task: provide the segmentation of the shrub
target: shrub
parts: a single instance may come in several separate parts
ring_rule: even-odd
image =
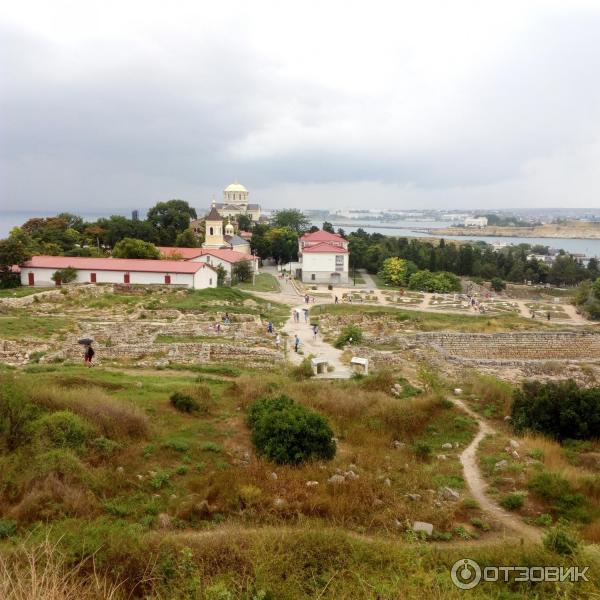
[[[335,342],[334,346],[339,349],[343,348],[346,344],[359,344],[362,340],[363,337],[361,329],[358,326],[350,324],[343,328],[341,332]]]
[[[17,529],[17,524],[14,520],[6,519],[0,519],[0,540],[11,536],[15,534]]]
[[[524,503],[524,494],[516,492],[505,495],[500,501],[501,506],[502,506],[508,510],[515,510],[522,507]]]
[[[84,445],[90,433],[90,429],[86,422],[70,411],[59,411],[44,416],[37,420],[33,425],[36,435],[40,441],[53,447],[62,448],[79,448]]]
[[[426,460],[430,457],[432,453],[432,449],[431,445],[425,442],[417,442],[414,446],[413,450],[418,458],[422,460]]]
[[[558,554],[570,556],[576,554],[579,548],[580,544],[579,540],[576,534],[569,529],[565,523],[561,521],[557,525],[557,526],[549,530],[543,538],[543,546],[547,549]]]
[[[585,519],[586,515],[584,507],[585,499],[583,495],[574,491],[569,482],[558,474],[547,472],[542,472],[535,475],[529,482],[529,489],[540,498],[551,503],[553,510],[562,515],[572,517]]]
[[[499,292],[503,291],[506,287],[506,283],[500,278],[496,277],[491,280],[491,287],[495,292]]]
[[[600,388],[581,388],[572,380],[543,383],[537,381],[526,382],[515,392],[512,410],[512,422],[516,430],[521,431],[527,429],[540,432],[560,441],[568,438],[575,439],[594,439],[600,437]]]
[[[421,291],[441,293],[447,293],[461,290],[461,286],[460,279],[454,274],[446,272],[439,272],[433,273],[427,270],[423,270],[413,273],[409,278],[409,289]]]
[[[181,412],[190,413],[194,412],[199,410],[199,405],[197,401],[190,395],[184,393],[178,392],[174,392],[170,397],[170,402],[172,406]]]
[[[51,275],[51,280],[58,283],[71,283],[77,279],[77,270],[72,267],[68,267],[56,271]]]
[[[336,448],[331,427],[321,415],[296,403],[289,397],[283,395],[276,398],[263,398],[253,403],[249,410],[247,420],[252,432],[252,441],[258,452],[269,459],[282,464],[299,464],[312,459],[321,459],[330,460],[335,456]]]
[[[550,514],[544,513],[538,516],[535,520],[535,524],[539,526],[547,527],[551,525],[552,525],[553,521],[552,517]]]
[[[299,365],[293,367],[291,371],[291,375],[297,380],[303,380],[308,379],[314,376],[314,373],[311,362],[309,358],[304,358]]]

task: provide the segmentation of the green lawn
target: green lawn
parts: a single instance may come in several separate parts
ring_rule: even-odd
[[[61,317],[34,317],[27,315],[23,315],[18,317],[11,316],[5,317],[0,317],[0,338],[12,339],[16,339],[24,337],[32,337],[47,338],[54,334],[64,333],[68,331],[73,331],[74,327],[74,323],[72,319]]]
[[[28,296],[37,293],[43,292],[54,288],[43,289],[31,287],[18,287],[16,288],[0,289],[0,298],[18,298]]]
[[[270,292],[280,292],[280,285],[275,277],[268,273],[263,273],[256,275],[254,285],[250,282],[238,283],[235,288],[247,291]]]

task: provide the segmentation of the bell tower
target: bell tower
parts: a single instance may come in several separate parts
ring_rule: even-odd
[[[223,247],[225,243],[223,235],[223,220],[222,218],[214,206],[213,206],[205,219],[205,241],[202,246],[210,248],[219,248]]]

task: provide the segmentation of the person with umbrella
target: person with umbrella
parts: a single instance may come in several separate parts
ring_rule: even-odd
[[[84,356],[84,362],[88,367],[92,367],[92,360],[95,353],[94,348],[93,350],[92,345],[93,339],[85,338],[78,341],[78,343],[84,345],[85,349]]]

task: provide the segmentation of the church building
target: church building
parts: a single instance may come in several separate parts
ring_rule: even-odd
[[[254,222],[258,222],[261,215],[261,207],[257,204],[251,204],[248,202],[249,192],[243,185],[236,181],[227,186],[223,192],[223,202],[218,203],[213,199],[211,207],[216,209],[222,218],[231,217],[235,218],[239,215],[247,215]]]

